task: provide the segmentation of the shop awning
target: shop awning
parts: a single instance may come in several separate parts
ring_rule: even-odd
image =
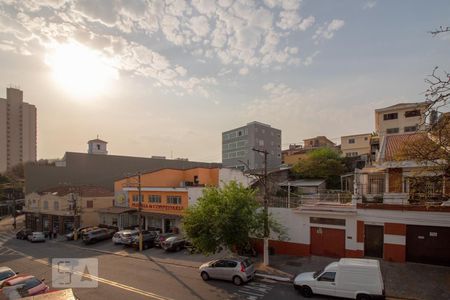
[[[124,207],[108,207],[110,208],[105,208],[97,210],[98,213],[103,213],[116,214],[129,213],[133,213],[138,211],[134,208]]]

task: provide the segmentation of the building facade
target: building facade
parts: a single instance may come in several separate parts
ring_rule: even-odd
[[[371,151],[371,136],[370,132],[365,134],[349,135],[341,137],[341,149],[343,157],[354,157],[364,155],[370,155]]]
[[[264,168],[264,156],[252,150],[253,148],[268,151],[267,162],[267,167],[269,170],[279,168],[281,164],[281,130],[273,128],[269,125],[254,121],[244,126],[223,132],[222,135],[222,163],[224,167],[238,168],[242,170],[252,169],[251,170]]]
[[[383,136],[395,134],[412,133],[425,128],[425,111],[429,108],[429,103],[425,102],[419,103],[401,103],[387,107],[378,109],[375,110],[375,130],[379,136]]]
[[[306,139],[303,140],[304,146],[303,144],[303,148],[307,150],[324,147],[334,147],[336,146],[335,143],[334,143],[326,137],[324,136],[317,136],[317,137]]]
[[[37,151],[36,147],[37,133],[37,124],[36,107],[23,101],[23,91],[15,88],[7,88],[7,94],[5,99],[0,98],[0,173],[5,171],[19,164],[26,162],[32,162],[36,161]]]
[[[104,188],[91,186],[71,187],[65,186],[52,188],[40,193],[31,193],[26,195],[24,208],[26,228],[38,231],[50,232],[51,231],[60,234],[68,233],[75,228],[90,226],[95,226],[100,225],[99,210],[111,207],[113,207],[114,193]]]

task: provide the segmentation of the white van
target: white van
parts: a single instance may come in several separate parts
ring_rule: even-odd
[[[352,259],[344,258],[336,262],[331,263],[322,270],[315,272],[302,273],[296,276],[294,280],[294,287],[300,291],[303,296],[310,297],[314,294],[318,294],[362,300],[384,299],[384,286],[379,261],[370,259]]]

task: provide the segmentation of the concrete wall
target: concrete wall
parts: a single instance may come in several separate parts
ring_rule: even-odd
[[[420,125],[422,129],[424,122],[423,115],[425,111],[426,105],[416,106],[406,105],[408,106],[398,106],[391,109],[382,109],[375,111],[375,120],[376,130],[379,135],[386,135],[387,128],[399,128],[399,133],[405,133],[404,127],[411,126]],[[411,117],[405,118],[405,112],[414,110],[418,108],[421,112],[422,116]],[[384,120],[384,115],[390,113],[398,113],[398,118],[391,120]]]
[[[32,162],[36,161],[37,155],[37,116],[36,107],[27,103],[23,103],[22,106],[22,156],[23,162]]]
[[[219,187],[221,187],[222,188],[225,184],[230,182],[231,181],[236,181],[237,183],[241,183],[244,187],[248,187],[254,180],[255,179],[244,174],[241,170],[230,168],[221,168],[219,171]]]
[[[165,168],[176,168],[187,169],[197,167],[220,167],[220,164],[160,159],[107,155],[98,155],[92,154],[67,152],[65,155],[65,167],[61,167],[32,164],[25,165],[25,191],[27,194],[35,191],[40,191],[62,185],[70,185],[75,186],[88,185],[104,187],[112,191],[114,190],[114,182],[130,174],[138,172],[145,172],[154,171]]]
[[[9,128],[8,133],[8,167],[9,168],[21,163],[22,161],[22,105],[23,95],[22,91],[15,89],[7,88],[7,95],[8,109],[9,113],[7,117],[7,124]]]

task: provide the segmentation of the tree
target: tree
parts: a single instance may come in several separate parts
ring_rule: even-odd
[[[259,203],[256,199],[255,190],[245,187],[241,184],[231,181],[222,188],[212,187],[205,188],[202,195],[194,206],[188,208],[186,214],[183,219],[183,229],[195,248],[200,252],[206,254],[211,254],[219,252],[224,248],[233,249],[242,249],[246,247],[252,237],[257,238],[262,238],[264,234],[264,218],[263,211]],[[282,227],[269,214],[269,226],[272,232],[276,233],[280,239],[284,239],[284,232]]]
[[[331,148],[325,147],[323,148],[315,149],[308,153],[305,159],[300,160],[293,168],[293,173],[300,178],[311,179],[325,179],[327,183],[327,188],[340,188],[340,175],[344,174],[346,170],[342,159],[339,152]]]

